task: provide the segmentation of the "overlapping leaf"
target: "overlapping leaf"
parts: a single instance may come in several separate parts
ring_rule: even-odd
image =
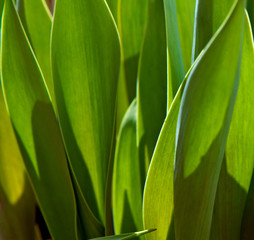
[[[173,204],[173,186],[174,164],[175,138],[176,128],[182,93],[184,88],[184,82],[175,97],[162,128],[149,169],[145,186],[143,208],[144,224],[145,228],[157,228],[156,232],[147,236],[147,240],[154,240],[158,239],[165,240],[170,240],[174,239]]]
[[[81,192],[95,216],[105,225],[105,193],[108,165],[112,146],[114,122],[117,81],[119,76],[120,54],[119,40],[114,22],[107,6],[104,0],[79,0],[74,2],[66,0],[56,1],[52,38],[52,63],[57,110],[64,139],[73,173]],[[110,209],[108,205],[106,209]]]
[[[135,99],[127,111],[120,128],[119,135],[116,147],[115,162],[113,180],[113,207],[114,225],[115,233],[118,234],[127,232],[136,231],[143,228],[142,219],[142,194],[143,190],[140,173],[140,164],[138,156],[136,131],[137,109],[136,101]]]
[[[175,233],[177,239],[209,239],[214,204],[218,180],[231,118],[237,90],[239,77],[240,63],[241,44],[244,14],[244,1],[240,0],[235,4],[233,9],[221,28],[207,46],[192,70],[188,79],[183,95],[178,122],[176,155],[175,160],[174,191],[174,208]]]
[[[51,233],[54,239],[76,239],[76,210],[74,196],[63,145],[53,109],[47,92],[43,78],[24,32],[20,23],[15,9],[11,0],[7,0],[5,6],[3,18],[2,35],[2,81],[5,99],[22,155],[38,201]]]
[[[118,9],[119,13],[118,24],[118,28],[120,33],[122,46],[122,58],[124,69],[124,74],[128,97],[130,104],[136,95],[136,84],[138,68],[139,57],[141,49],[144,36],[146,23],[147,14],[147,10],[148,0],[138,0],[140,1],[132,0],[119,0],[119,4]]]
[[[217,0],[197,0],[196,7],[195,17],[196,21],[195,20],[194,35],[193,48],[192,57],[192,61],[195,61],[196,58],[205,47],[206,45],[223,22],[228,14],[235,0],[223,0],[225,1]]]
[[[35,54],[40,66],[43,73],[44,78],[47,84],[54,107],[55,107],[55,101],[53,84],[51,68],[50,61],[50,44],[51,28],[52,22],[51,15],[47,6],[44,0],[19,0],[18,9],[22,22]]]
[[[252,90],[254,86],[253,78],[254,80],[254,52],[250,24],[246,14],[245,21],[243,47],[240,78],[238,91],[226,146],[217,192],[214,210],[213,225],[211,232],[212,239],[225,239],[235,240],[240,239],[240,233],[241,229],[243,212],[245,205],[246,197],[249,190],[254,164],[254,151],[253,147],[254,137],[253,133],[254,129],[253,123],[254,119],[254,114],[252,108],[254,101],[254,96]]]
[[[153,231],[155,231],[155,229],[150,229],[152,230],[145,230],[137,232],[132,233],[128,233],[124,234],[111,236],[98,238],[90,239],[93,240],[108,240],[112,239],[119,240],[132,239],[136,239],[141,236],[145,234],[149,233]]]
[[[167,85],[166,38],[163,0],[158,0],[156,1],[149,1],[148,8],[148,16],[145,37],[140,58],[138,78],[138,82],[137,105],[138,113],[137,132],[140,160],[142,164],[141,168],[143,172],[141,177],[144,184],[146,174],[162,124],[166,116],[167,93],[166,89]]]

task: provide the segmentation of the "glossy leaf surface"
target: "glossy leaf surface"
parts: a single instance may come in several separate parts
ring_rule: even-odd
[[[218,180],[232,114],[238,86],[240,62],[241,44],[244,14],[244,1],[240,0],[235,5],[231,13],[215,36],[207,46],[192,70],[188,79],[183,95],[178,122],[177,132],[174,183],[174,205],[175,209],[174,214],[176,239],[208,239],[210,235],[210,231],[214,204]]]
[[[85,1],[79,0],[74,2],[66,0],[56,1],[53,27],[52,44],[52,64],[57,107],[60,123],[72,170],[82,193],[92,211],[101,223],[105,224],[105,193],[108,164],[112,145],[115,109],[116,93],[120,62],[120,51],[118,35],[112,17],[104,0]]]
[[[11,0],[7,0],[5,6],[3,18],[2,35],[2,82],[4,91],[4,95],[22,155],[38,201],[51,233],[54,239],[76,239],[76,212],[74,196],[63,145],[53,109],[45,86],[44,81],[19,20],[15,9]]]

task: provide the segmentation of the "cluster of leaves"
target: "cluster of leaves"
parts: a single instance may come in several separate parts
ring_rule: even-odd
[[[3,11],[1,31],[1,82],[2,92],[0,96],[0,239],[38,240],[42,238],[38,225],[35,221],[36,205],[40,208],[52,238],[56,240],[73,239],[131,239],[146,234],[147,240],[226,239],[251,239],[254,235],[253,225],[254,221],[254,113],[252,109],[254,102],[254,48],[252,26],[254,22],[254,0],[72,0],[49,1],[41,0],[18,0],[15,6],[12,0],[0,0],[0,7]]]

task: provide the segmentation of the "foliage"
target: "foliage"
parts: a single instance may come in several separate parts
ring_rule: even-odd
[[[254,47],[252,26],[254,13],[253,0],[147,0],[81,0],[71,1],[19,0],[15,3],[11,0],[1,0],[0,5],[2,15],[1,38],[0,147],[0,239],[37,240],[51,238],[57,240],[105,239],[190,240],[236,240],[253,238],[254,208],[254,113],[252,109],[254,102]]]

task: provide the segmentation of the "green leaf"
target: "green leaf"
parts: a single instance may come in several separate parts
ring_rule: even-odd
[[[254,80],[254,52],[250,24],[246,14],[245,21],[242,57],[240,78],[238,91],[232,119],[231,123],[221,171],[218,186],[214,210],[213,223],[213,227],[211,231],[212,238],[217,240],[221,239],[240,240],[240,234],[244,207],[251,180],[254,164],[254,151],[252,143],[254,142],[254,128],[253,124],[254,120],[254,114],[252,107],[254,104],[254,96],[252,92],[254,85],[253,78]]]
[[[145,228],[157,227],[157,231],[153,234],[146,236],[147,240],[154,240],[158,239],[163,240],[169,240],[174,239],[173,204],[173,184],[174,162],[175,140],[175,136],[178,116],[181,100],[181,98],[185,83],[184,81],[175,97],[162,128],[151,162],[149,169],[145,186],[143,212]]]
[[[62,0],[56,2],[53,24],[52,47],[52,63],[54,83],[58,114],[67,152],[70,160],[70,164],[82,194],[85,198],[94,215],[105,225],[105,198],[106,181],[113,139],[117,84],[119,75],[120,57],[120,51],[119,40],[116,28],[108,8],[104,0],[79,0],[74,2],[66,0]],[[107,205],[106,210],[109,209]]]
[[[1,171],[0,178],[0,239],[10,239],[33,240],[35,236],[34,220],[35,218],[35,201],[32,189],[26,173],[22,158],[8,114],[5,108],[4,101],[1,90],[0,95],[0,167]]]
[[[145,179],[148,168],[154,149],[161,127],[166,116],[167,106],[167,75],[166,42],[164,11],[163,0],[158,0],[156,1],[149,1],[148,8],[148,13],[147,26],[139,64],[139,68],[137,89],[137,107],[138,111],[137,132],[139,155],[141,163],[142,185],[144,184]]]
[[[142,219],[142,194],[143,190],[140,173],[140,166],[136,141],[137,141],[136,133],[137,107],[136,100],[134,100],[127,111],[121,125],[117,141],[114,165],[113,182],[113,212],[115,233],[118,234],[126,232],[136,231],[143,228]]]
[[[149,230],[145,230],[137,232],[132,233],[128,233],[119,235],[110,236],[98,238],[90,239],[91,240],[108,240],[113,239],[118,240],[135,239],[145,234],[155,231],[157,229],[151,229]]]
[[[2,35],[2,81],[5,99],[15,132],[23,157],[26,168],[30,178],[39,204],[51,234],[54,239],[76,239],[76,209],[74,195],[68,169],[64,148],[55,116],[45,85],[43,78],[22,27],[20,23],[15,9],[11,0],[7,0],[5,5],[3,18]]]
[[[178,122],[177,132],[174,183],[174,215],[176,239],[209,239],[213,210],[217,187],[225,146],[238,86],[241,51],[241,42],[243,29],[244,5],[244,0],[239,0],[235,5],[226,21],[207,46],[193,68],[187,81],[183,95]]]
[[[118,19],[118,26],[121,39],[122,47],[122,58],[124,69],[125,82],[127,91],[130,104],[136,95],[136,84],[138,68],[139,57],[145,32],[145,28],[147,16],[147,12],[148,0],[119,0],[118,9],[119,18]]]
[[[207,44],[223,22],[228,14],[235,0],[223,0],[225,1],[217,0],[197,0],[196,6],[195,19],[196,19],[194,29],[193,50],[192,57],[192,61],[194,61]]]
[[[253,33],[254,23],[254,1],[252,0],[247,0],[247,9],[249,16],[252,30]]]
[[[54,108],[55,108],[55,102],[54,89],[51,69],[50,60],[50,50],[51,28],[52,22],[51,15],[47,6],[45,0],[20,0],[18,9],[21,20],[34,52],[41,68],[43,75],[48,87],[50,95],[51,96]]]
[[[186,71],[191,67],[192,61],[191,62],[192,53],[193,31],[194,27],[195,13],[196,0],[177,0],[175,1],[176,7],[177,18],[179,37],[181,45],[182,54],[185,71]]]
[[[107,0],[107,3],[115,20],[117,24],[118,18],[118,10],[119,0]]]
[[[167,52],[168,56],[168,95],[167,104],[168,110],[174,97],[180,85],[184,78],[185,72],[183,59],[181,46],[178,27],[177,16],[176,5],[175,0],[164,0],[164,4],[166,19],[167,46],[168,48]]]

